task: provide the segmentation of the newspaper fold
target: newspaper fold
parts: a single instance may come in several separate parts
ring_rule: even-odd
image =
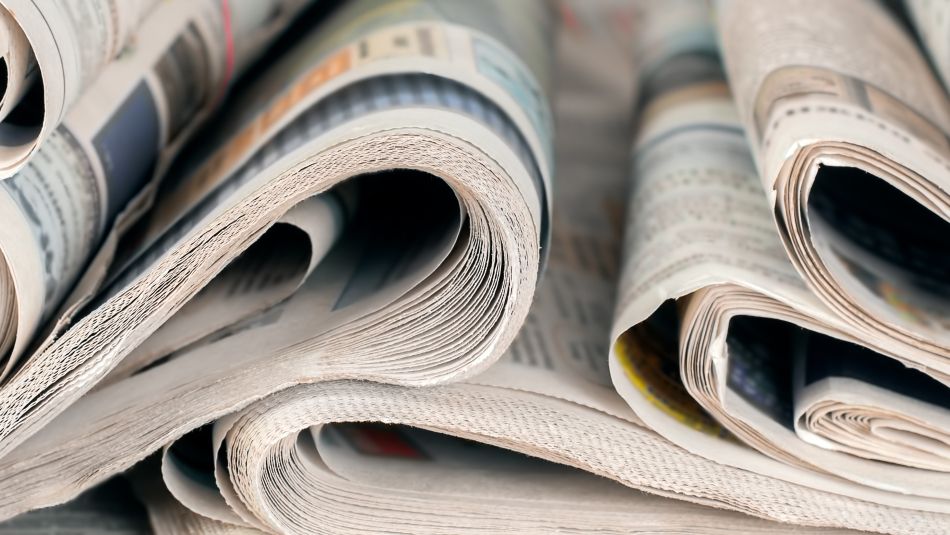
[[[548,5],[533,3],[406,2],[352,2],[315,27],[232,99],[202,144],[188,148],[155,194],[155,209],[140,226],[135,251],[120,254],[97,298],[80,308],[72,325],[21,364],[0,390],[1,517],[60,502],[140,460],[190,430],[291,385],[335,379],[357,378],[410,385],[428,385],[473,376],[502,355],[525,317],[547,244],[551,134],[546,91],[551,37]]]
[[[950,441],[950,400],[945,385],[922,373],[902,367],[898,362],[872,353],[856,345],[803,335],[795,343],[795,430],[802,439],[825,448],[844,451],[857,456],[947,473]]]
[[[785,246],[794,265],[818,297],[834,312],[867,332],[904,362],[950,384],[950,295],[947,288],[950,212],[950,101],[911,37],[882,3],[855,1],[832,2],[804,1],[790,7],[774,2],[731,0],[717,4],[723,55],[736,103]],[[866,41],[868,31],[880,38]]]

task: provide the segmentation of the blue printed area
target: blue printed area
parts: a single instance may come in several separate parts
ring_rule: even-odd
[[[93,144],[102,163],[108,188],[108,220],[112,220],[118,213],[146,183],[152,175],[158,154],[160,141],[160,126],[158,112],[151,92],[144,79],[126,99],[109,121],[94,137]]]

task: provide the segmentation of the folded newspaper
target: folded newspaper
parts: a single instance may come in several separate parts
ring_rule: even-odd
[[[685,450],[728,466],[860,501],[893,518],[848,524],[841,505],[834,525],[881,531],[945,532],[950,503],[950,393],[947,373],[950,302],[947,294],[950,148],[947,137],[950,102],[907,30],[881,4],[860,1],[783,3],[728,0],[716,4],[717,33],[709,24],[711,17],[702,3],[686,3],[650,48],[644,48],[641,127],[636,147],[634,177],[610,359],[613,384],[646,425]],[[880,37],[869,46],[862,37],[868,32]]]
[[[162,2],[149,13],[136,35],[136,50],[110,64],[22,173],[4,182],[13,233],[2,236],[10,291],[4,291],[7,377],[0,388],[1,517],[60,502],[138,461],[189,430],[293,384],[354,377],[410,385],[426,385],[471,376],[501,356],[525,317],[548,245],[552,129],[547,97],[550,66],[551,8],[541,3],[349,2],[318,25],[318,4],[256,65],[207,127],[197,130],[219,98],[221,71],[242,71],[302,6],[301,1],[229,3],[228,31],[245,33],[219,51],[220,35],[202,33],[190,2]],[[201,138],[201,143],[179,146],[185,135]],[[55,181],[45,165],[62,171]],[[70,437],[89,442],[76,449]]]
[[[866,0],[570,2],[561,5],[556,85],[552,81],[555,12],[547,2],[437,0],[351,1],[339,6],[293,0],[111,3],[87,0],[90,10],[112,10],[108,50],[82,68],[91,79],[50,127],[45,114],[16,175],[2,182],[0,353],[6,361],[0,391],[0,519],[67,501],[136,464],[129,475],[158,533],[593,532],[827,533],[848,529],[900,534],[950,532],[950,272],[950,101],[933,70],[947,76],[943,5],[909,0],[905,17]],[[5,62],[35,62],[4,96],[24,105],[49,82],[28,12],[4,0],[8,25],[27,35],[30,53],[12,45]],[[78,10],[84,3],[49,2],[47,20]],[[628,165],[628,125],[636,121],[632,166]],[[555,85],[559,140],[548,109]]]

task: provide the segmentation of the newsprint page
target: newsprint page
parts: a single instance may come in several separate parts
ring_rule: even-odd
[[[0,0],[0,535],[262,534],[830,534],[945,535],[950,525],[950,0]]]

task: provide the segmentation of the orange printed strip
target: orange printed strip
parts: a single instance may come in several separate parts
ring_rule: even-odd
[[[237,135],[224,145],[203,167],[192,180],[189,190],[194,194],[196,188],[206,192],[215,187],[229,170],[256,145],[261,138],[266,137],[272,127],[277,124],[298,104],[320,86],[350,69],[352,64],[351,56],[352,52],[351,48],[347,47],[328,58],[301,77],[277,99],[273,102]]]

